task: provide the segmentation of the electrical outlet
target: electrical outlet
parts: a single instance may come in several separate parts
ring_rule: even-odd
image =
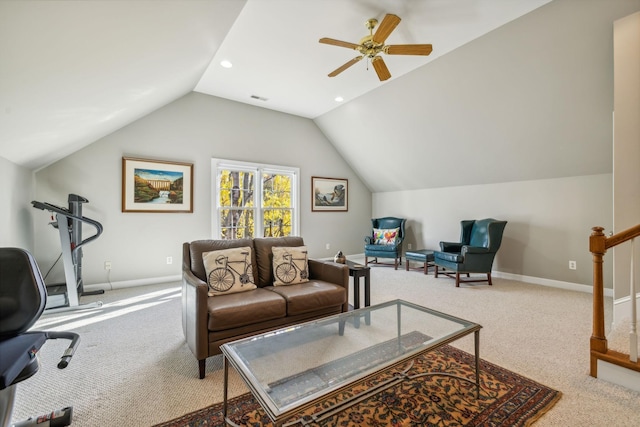
[[[409,242],[407,246],[408,250],[411,250],[412,248],[412,244],[410,243]]]
[[[328,243],[326,243],[326,250],[330,250],[330,244]]]
[[[104,264],[104,269],[107,270],[111,270],[112,266],[111,261],[105,261]]]
[[[170,256],[166,257],[166,264],[168,264],[168,265],[172,264],[172,258],[173,257]]]
[[[569,264],[569,269],[574,270],[578,269],[577,268],[576,261],[571,261],[570,259]]]

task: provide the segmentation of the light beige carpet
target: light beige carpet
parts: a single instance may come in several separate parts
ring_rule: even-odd
[[[50,341],[41,350],[42,367],[39,373],[19,386],[13,420],[18,420],[69,405],[74,407],[74,426],[148,426],[170,420],[222,400],[222,367],[220,355],[207,360],[207,378],[198,380],[196,360],[184,343],[181,326],[179,283],[174,283],[110,291],[101,296],[82,298],[85,302],[101,299],[106,304],[99,310],[43,316],[36,326],[40,329],[72,329],[81,334],[80,347],[66,371],[55,367],[67,343]],[[562,398],[535,426],[638,426],[640,394],[589,376],[589,338],[591,334],[591,295],[496,278],[492,287],[481,284],[456,288],[452,279],[428,277],[417,271],[406,272],[387,267],[372,267],[372,303],[401,298],[482,324],[479,353],[483,359],[537,381],[562,392]],[[231,397],[248,391],[235,372],[231,371]],[[473,353],[473,340],[470,336],[454,344],[463,350]]]

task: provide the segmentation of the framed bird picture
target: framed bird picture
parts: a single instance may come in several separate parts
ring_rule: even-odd
[[[346,179],[319,177],[312,177],[312,211],[316,212],[321,211],[348,211],[348,180]]]

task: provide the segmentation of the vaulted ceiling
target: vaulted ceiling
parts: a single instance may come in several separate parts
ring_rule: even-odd
[[[368,94],[391,109],[397,101],[386,87],[407,78],[410,73],[481,36],[545,4],[551,0],[435,0],[413,1],[383,0],[223,0],[128,1],[24,1],[0,1],[0,156],[30,169],[37,169],[48,165],[190,92],[195,91],[317,120],[321,128],[344,155],[356,159],[351,152],[353,129],[340,136],[338,126],[353,114],[352,102]],[[379,81],[367,61],[362,61],[334,78],[327,78],[328,73],[354,57],[354,52],[343,48],[319,44],[321,36],[357,43],[367,32],[364,23],[369,18],[382,19],[386,13],[395,13],[403,20],[387,40],[387,44],[432,43],[434,52],[429,56],[402,56],[384,57],[393,77],[385,82]],[[398,116],[398,123],[385,123],[385,132],[407,124]],[[220,66],[222,60],[230,60],[234,66],[228,69]],[[388,188],[372,183],[372,189],[383,191]],[[337,95],[344,98],[342,105],[333,100]]]

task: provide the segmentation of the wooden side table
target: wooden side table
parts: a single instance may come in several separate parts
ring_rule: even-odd
[[[370,306],[370,267],[347,260],[344,262],[349,268],[349,275],[353,277],[354,287],[354,309],[360,309],[360,278],[364,276],[364,307]]]
[[[360,309],[360,278],[364,276],[364,307],[370,307],[370,267],[366,265],[360,264],[347,260],[344,262],[349,268],[349,274],[353,279],[353,291],[354,289],[353,298],[353,306],[355,310]],[[368,312],[366,316],[366,324],[370,325],[370,318]]]

